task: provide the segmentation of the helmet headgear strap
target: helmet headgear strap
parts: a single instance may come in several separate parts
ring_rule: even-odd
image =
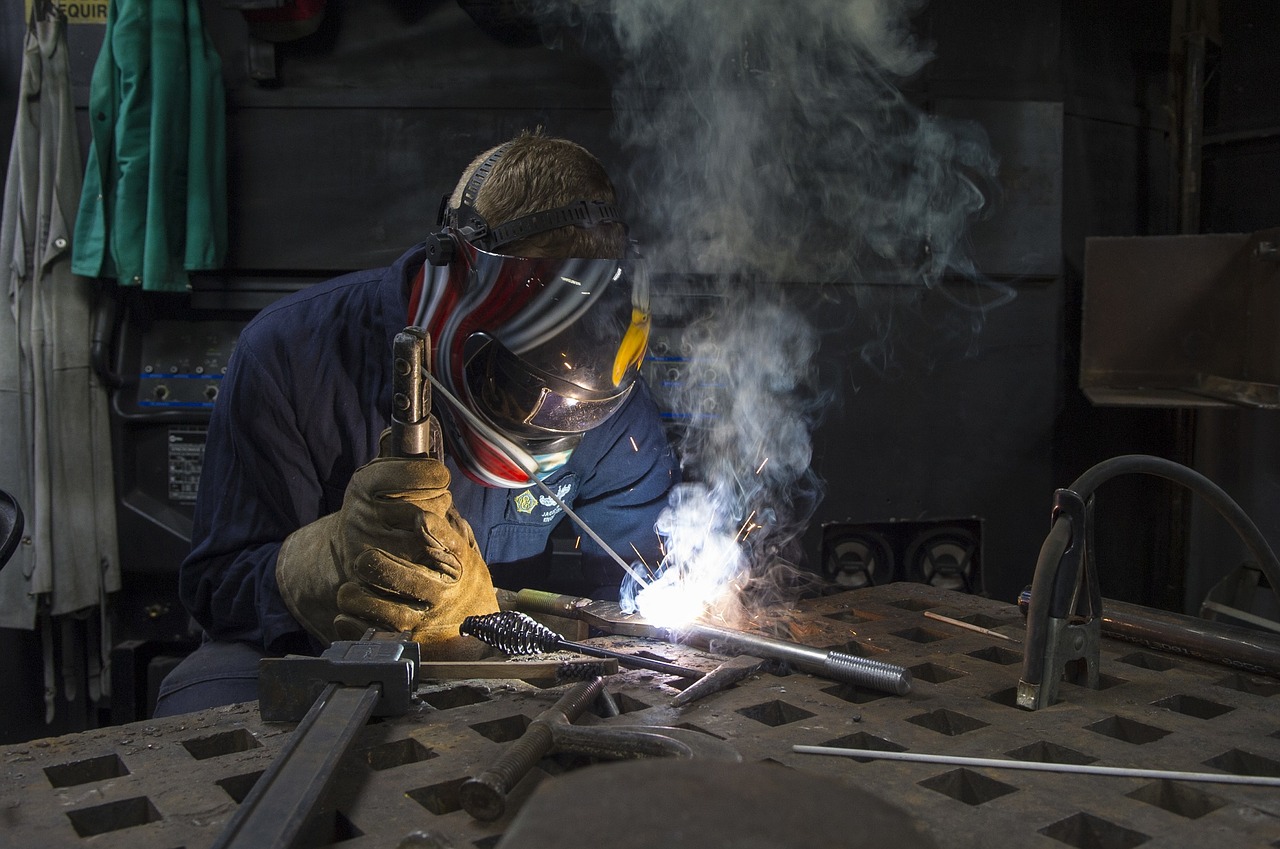
[[[441,229],[427,238],[427,261],[434,265],[445,265],[453,259],[453,245],[448,233],[451,229],[482,250],[495,254],[501,246],[536,234],[566,226],[591,227],[607,223],[625,224],[617,207],[609,202],[580,200],[566,205],[525,215],[492,229],[474,205],[481,187],[513,142],[507,142],[496,149],[475,169],[463,190],[458,208],[449,208],[449,195],[442,197],[438,218]]]

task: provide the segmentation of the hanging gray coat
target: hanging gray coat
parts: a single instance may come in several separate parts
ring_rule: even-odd
[[[95,284],[70,272],[71,240],[84,172],[74,118],[64,20],[36,22],[27,32],[16,120],[0,223],[0,292],[7,298],[0,319],[0,487],[16,496],[26,516],[26,533],[14,556],[0,574],[0,627],[34,629],[40,617],[48,640],[52,629],[47,619],[99,607],[120,585],[106,393],[90,365],[91,310]]]

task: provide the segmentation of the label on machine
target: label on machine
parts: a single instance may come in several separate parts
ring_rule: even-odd
[[[202,468],[207,432],[207,428],[195,425],[171,426],[168,431],[168,495],[170,500],[181,503],[194,503]]]

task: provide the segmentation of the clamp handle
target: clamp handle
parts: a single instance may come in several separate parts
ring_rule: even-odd
[[[392,405],[390,451],[394,456],[443,458],[441,436],[438,424],[431,415],[431,386],[429,381],[431,349],[430,335],[422,328],[410,326],[396,334],[393,344]]]
[[[1098,689],[1099,644],[1101,629],[1101,595],[1093,563],[1088,520],[1090,509],[1081,496],[1068,488],[1055,491],[1053,523],[1040,552],[1033,579],[1028,615],[1022,674],[1017,687],[1017,705],[1031,711],[1053,704],[1064,669],[1069,664],[1068,675],[1093,689]],[[1085,670],[1082,676],[1077,669],[1082,662]]]

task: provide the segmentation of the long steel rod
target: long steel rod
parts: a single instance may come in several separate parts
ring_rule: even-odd
[[[803,671],[824,677],[861,685],[892,694],[905,695],[911,691],[912,677],[911,671],[899,665],[853,655],[840,651],[814,648],[800,644],[700,623],[694,624],[670,631],[679,642],[733,654],[748,654],[785,662]]]
[[[791,748],[797,753],[955,765],[1052,772],[1161,779],[1196,782],[1272,786],[1280,786],[1280,777],[1242,775],[1091,765],[1053,763],[904,752],[899,752],[806,745],[795,745]]]
[[[380,696],[378,686],[358,688],[329,684],[297,727],[283,750],[259,779],[213,845],[212,849],[283,849],[298,845],[312,812],[322,799],[341,759],[357,733],[364,727]]]
[[[1104,597],[1102,603],[1101,632],[1108,637],[1170,653],[1186,656],[1253,673],[1268,675],[1280,675],[1280,635],[1120,601]],[[1024,591],[1017,603],[1025,612],[1031,595]]]

